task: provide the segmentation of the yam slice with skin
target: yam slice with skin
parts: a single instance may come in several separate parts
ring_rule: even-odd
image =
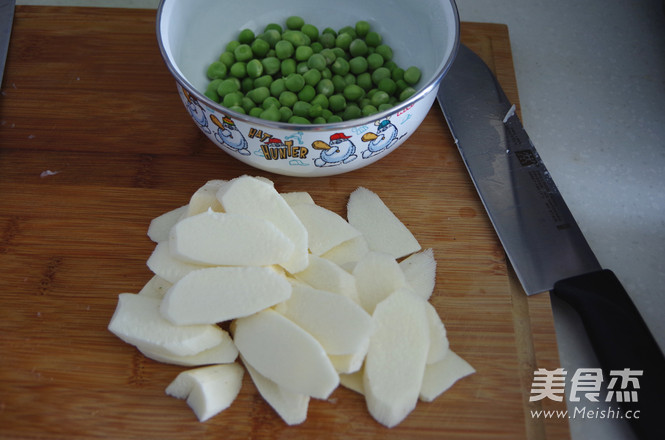
[[[377,305],[373,315],[375,329],[364,364],[363,388],[368,410],[377,421],[387,427],[396,426],[408,416],[417,404],[422,384],[429,347],[429,328],[425,300],[405,291],[398,291]]]
[[[294,247],[290,259],[281,264],[287,271],[294,273],[306,269],[308,262],[308,237],[306,228],[284,199],[271,184],[261,179],[245,175],[231,180],[224,184],[217,193],[217,197],[226,212],[245,215],[266,220],[272,223],[293,242]]]
[[[261,374],[281,386],[295,393],[302,394],[321,399],[327,399],[339,383],[339,377],[321,344],[312,336],[300,327],[274,310],[266,309],[256,314],[235,320],[233,332],[234,342],[244,360]]]
[[[306,419],[309,405],[310,397],[306,395],[295,393],[288,390],[262,375],[241,357],[245,366],[251,377],[257,389],[263,398],[287,424],[291,426],[303,423]]]
[[[455,384],[459,380],[476,372],[475,369],[465,360],[452,350],[448,350],[446,355],[442,360],[426,366],[419,397],[421,401],[428,402],[432,401]]]
[[[387,206],[377,194],[364,187],[360,187],[349,195],[347,206],[347,218],[350,224],[360,231],[366,239],[371,250],[387,253],[398,259],[420,250],[421,246],[411,232]]]
[[[167,353],[178,356],[191,356],[218,345],[223,342],[226,336],[225,331],[215,325],[202,325],[176,326],[164,318],[160,312],[160,299],[147,296],[128,293],[123,293],[119,295],[115,311],[108,326],[108,330],[125,342],[132,345],[141,347],[156,353]]]
[[[428,300],[433,293],[436,281],[436,261],[434,257],[433,250],[430,248],[410,255],[399,263],[406,278],[408,284],[413,289],[414,293]]]
[[[301,220],[308,232],[308,247],[312,254],[319,256],[338,245],[353,238],[361,235],[360,231],[353,227],[342,217],[336,213],[316,204],[304,203],[291,206],[300,220]]]
[[[294,243],[270,221],[241,214],[215,212],[210,210],[184,219],[172,227],[169,241],[170,251],[176,258],[190,263],[209,265],[251,266],[264,266],[284,263],[290,259],[294,248]]]
[[[204,422],[229,407],[237,396],[241,388],[244,369],[237,363],[201,367],[181,372],[166,388],[166,394],[180,399],[184,399],[196,415],[200,422]]]
[[[157,243],[168,240],[171,228],[180,220],[187,211],[188,207],[189,206],[185,205],[162,214],[152,219],[149,225],[147,235],[153,242]]]
[[[283,275],[270,267],[234,266],[219,266],[192,271],[177,282],[169,289],[162,300],[160,309],[163,316],[172,323],[178,325],[205,324],[213,324],[251,315],[288,299],[291,295],[291,285]]]

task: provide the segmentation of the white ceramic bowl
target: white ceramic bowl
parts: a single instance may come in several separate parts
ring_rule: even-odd
[[[314,177],[344,173],[372,164],[396,149],[417,129],[431,107],[441,81],[455,57],[459,41],[459,18],[454,0],[345,0],[327,1],[305,0],[249,0],[241,2],[226,0],[162,0],[157,13],[157,34],[160,50],[168,68],[175,78],[180,97],[194,121],[210,140],[231,156],[256,168],[284,175]],[[269,22],[283,23],[290,15],[298,15],[321,30],[327,27],[338,29],[364,19],[383,36],[383,41],[393,48],[395,62],[401,67],[418,66],[422,73],[417,92],[407,100],[389,110],[364,118],[329,124],[301,125],[268,121],[232,111],[203,95],[209,80],[206,76],[207,66],[218,58],[229,41],[236,38],[240,30],[249,28],[259,35]]]

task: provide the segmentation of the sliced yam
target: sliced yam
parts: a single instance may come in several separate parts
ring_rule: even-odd
[[[382,301],[386,298],[393,292],[399,289],[407,288],[406,279],[397,261],[391,255],[381,252],[371,251],[365,255],[363,259],[357,263],[352,273],[355,278],[356,287],[360,303],[367,312],[371,314],[378,303]]]
[[[340,384],[346,388],[351,390],[359,394],[364,395],[363,381],[364,371],[360,370],[349,374],[340,374]]]
[[[290,259],[281,264],[285,269],[292,273],[303,270],[308,265],[308,241],[307,230],[292,209],[271,184],[262,179],[249,176],[243,176],[233,179],[224,184],[217,193],[217,197],[226,212],[245,215],[266,220],[272,223],[293,242],[294,246]]]
[[[303,423],[306,420],[310,398],[309,396],[292,392],[279,385],[261,374],[248,363],[243,360],[245,366],[251,377],[254,384],[261,395],[264,399],[287,424],[291,426]]]
[[[406,278],[406,281],[416,294],[427,300],[430,298],[434,290],[436,279],[436,261],[434,257],[433,250],[430,248],[410,255],[399,263]]]
[[[339,384],[339,377],[321,344],[311,335],[287,318],[271,309],[266,309],[256,314],[235,320],[234,337],[235,344],[244,360],[262,375],[294,393],[302,394],[325,400]]]
[[[157,275],[154,275],[142,288],[138,293],[138,295],[144,295],[160,299],[164,296],[166,292],[173,284]]]
[[[308,234],[308,247],[312,254],[319,256],[346,241],[361,235],[359,231],[348,223],[343,217],[332,211],[318,205],[309,203],[298,204],[293,205],[292,208],[307,230]]]
[[[428,402],[432,401],[455,384],[459,380],[476,372],[475,369],[465,360],[451,350],[448,350],[446,356],[441,360],[435,363],[427,365],[425,371],[419,397],[421,401]]]
[[[234,266],[223,267],[219,266],[192,271],[177,282],[167,291],[161,303],[161,314],[175,325],[214,324],[250,315],[288,299],[291,294],[291,285],[284,276],[270,267]]]
[[[210,180],[194,192],[194,193],[190,198],[185,216],[188,217],[208,211],[210,209],[219,212],[223,212],[223,208],[216,195],[220,188],[226,181],[224,180]]]
[[[181,399],[185,399],[201,423],[218,414],[230,406],[237,396],[241,388],[244,369],[236,363],[202,367],[181,372],[166,388],[166,394]]]
[[[308,192],[302,191],[294,191],[296,192],[281,193],[281,195],[288,204],[293,207],[294,205],[299,204],[305,203],[309,204],[313,204],[315,203],[312,197]]]
[[[294,274],[294,278],[315,288],[343,295],[357,303],[359,302],[355,277],[334,263],[326,259],[312,255],[310,255],[309,264],[305,270]]]
[[[356,372],[362,368],[369,346],[369,338],[359,350],[352,354],[344,355],[328,355],[336,371],[341,374],[348,374]]]
[[[185,205],[165,213],[153,219],[149,225],[147,235],[152,241],[157,243],[168,240],[170,230],[182,217],[187,212],[188,206]]]
[[[449,341],[448,341],[446,328],[434,306],[430,303],[426,302],[427,315],[430,332],[430,344],[427,361],[428,364],[438,362],[446,356],[449,349]]]
[[[225,334],[221,343],[194,355],[184,356],[176,356],[163,351],[159,352],[138,345],[137,348],[143,355],[153,360],[164,363],[190,367],[194,367],[208,365],[229,363],[234,362],[238,356],[238,352],[229,334],[224,330]]]
[[[350,195],[347,206],[347,218],[350,224],[360,231],[365,237],[371,250],[387,253],[398,259],[420,250],[421,246],[411,232],[387,206],[377,194],[363,187],[359,187]]]
[[[181,220],[172,228],[169,241],[171,253],[179,259],[193,264],[247,266],[264,266],[283,263],[290,259],[294,248],[294,243],[272,223],[264,219],[232,213],[220,213],[210,210]]]
[[[222,343],[226,336],[224,330],[215,325],[201,325],[177,326],[166,320],[160,313],[160,299],[147,296],[128,293],[123,293],[119,295],[117,306],[108,326],[108,330],[126,343],[146,349],[156,353],[167,353],[178,356],[191,356],[213,347]]]
[[[360,235],[344,242],[338,245],[320,256],[335,263],[350,273],[355,266],[364,256],[369,250],[368,244],[364,236]]]
[[[170,283],[174,283],[192,271],[204,268],[209,266],[197,264],[189,263],[176,258],[172,254],[170,250],[170,244],[168,240],[157,244],[153,252],[147,261],[148,268],[156,275]]]
[[[363,308],[349,298],[338,294],[317,289],[304,284],[294,283],[292,289],[291,297],[281,304],[278,311],[313,336],[323,347],[328,355],[350,355],[363,350],[367,345],[372,332],[372,318]]]
[[[400,291],[391,295],[377,306],[373,315],[375,331],[371,339],[364,366],[363,387],[368,409],[372,416],[380,423],[388,427],[397,426],[415,407],[419,397],[424,374],[429,346],[429,326],[427,320],[426,301],[408,292]]]

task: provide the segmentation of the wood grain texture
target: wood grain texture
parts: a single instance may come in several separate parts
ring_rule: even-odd
[[[0,102],[0,416],[0,438],[22,439],[155,438],[239,439],[374,438],[520,439],[539,429],[553,439],[568,436],[567,425],[540,421],[534,429],[534,420],[525,414],[525,370],[543,362],[553,369],[559,360],[547,297],[527,302],[528,307],[514,308],[504,254],[456,150],[438,107],[434,106],[417,132],[395,153],[368,167],[345,175],[311,179],[276,176],[247,167],[219,150],[200,133],[183,108],[155,43],[154,11],[139,10],[18,6]],[[312,401],[306,423],[288,428],[260,397],[246,374],[240,395],[232,407],[205,423],[199,423],[184,402],[165,395],[164,389],[182,368],[148,360],[106,330],[120,292],[137,292],[151,275],[144,263],[154,247],[145,234],[151,218],[186,203],[193,192],[209,179],[229,179],[243,174],[264,175],[274,180],[279,191],[309,191],[318,203],[343,215],[348,194],[361,184],[378,193],[413,232],[424,248],[433,248],[438,263],[437,288],[432,300],[447,326],[452,348],[477,368],[477,374],[463,380],[433,403],[422,403],[398,428],[386,429],[370,418],[361,396],[340,387],[328,401]],[[488,60],[513,101],[518,102],[507,28],[501,25],[464,23],[461,39]],[[529,338],[534,348],[525,354],[517,342]],[[530,312],[538,316],[536,326],[529,319]],[[517,322],[536,332],[533,338]]]

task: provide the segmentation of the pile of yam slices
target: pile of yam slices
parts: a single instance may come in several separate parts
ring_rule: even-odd
[[[227,181],[211,180],[193,194],[188,204],[153,219],[147,234],[157,245],[146,263],[155,275],[138,294],[121,293],[108,329],[152,360],[189,367],[166,388],[166,394],[185,400],[201,422],[228,408],[239,393],[244,372],[248,371],[260,394],[289,426],[305,422],[310,398],[327,399],[340,384],[364,395],[369,412],[379,423],[391,428],[404,420],[420,400],[429,403],[461,378],[475,372],[469,364],[449,349],[445,326],[429,300],[434,288],[436,263],[431,249],[423,250],[412,234],[376,194],[362,186],[348,196],[347,219],[317,204],[307,192],[279,193],[268,179],[244,175]]]

